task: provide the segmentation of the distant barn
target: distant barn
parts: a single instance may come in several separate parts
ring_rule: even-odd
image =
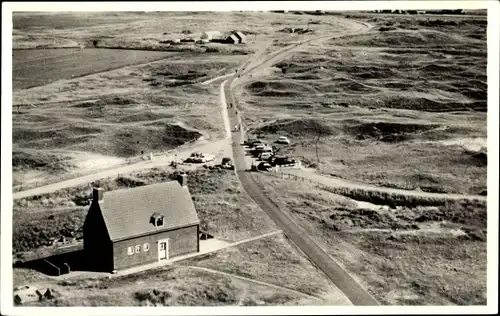
[[[235,34],[239,41],[239,43],[243,44],[247,42],[246,36],[241,32],[236,32]]]
[[[226,38],[226,43],[231,44],[237,44],[239,43],[239,39],[238,38],[235,34],[232,34]]]
[[[206,31],[204,32],[203,32],[200,38],[203,40],[203,39],[207,40],[218,39],[222,38],[222,36],[221,32],[217,31]]]

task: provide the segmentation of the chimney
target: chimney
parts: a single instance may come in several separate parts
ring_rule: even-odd
[[[105,191],[101,188],[93,188],[93,201],[99,201],[103,200],[104,192]]]
[[[182,187],[186,187],[187,185],[187,175],[186,173],[182,173],[177,176],[177,179],[179,183]]]

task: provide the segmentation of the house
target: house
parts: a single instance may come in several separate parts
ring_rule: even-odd
[[[36,292],[37,295],[39,300],[52,299],[54,296],[51,289],[49,288],[44,288],[42,289],[37,289]]]
[[[39,300],[39,296],[37,292],[37,288],[36,288],[29,286],[22,286],[24,287],[16,288],[14,291],[14,302],[17,304],[22,304],[37,301]]]
[[[247,42],[246,36],[241,32],[237,32],[233,34],[238,38],[239,42],[239,43],[243,44]]]
[[[237,44],[239,43],[239,39],[238,38],[235,34],[231,34],[230,36],[226,38],[226,43],[233,44]]]
[[[92,202],[83,227],[84,253],[87,269],[95,271],[102,271],[111,272],[135,266],[166,260],[184,254],[199,252],[199,226],[200,222],[187,186],[187,175],[183,174],[178,176],[178,181],[174,181],[118,190],[104,193],[101,188],[94,188]]]
[[[218,39],[222,38],[222,36],[221,32],[217,31],[206,31],[204,32],[203,32],[200,38],[203,40],[205,39],[206,40]]]

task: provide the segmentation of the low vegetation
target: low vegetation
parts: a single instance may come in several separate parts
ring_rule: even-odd
[[[322,173],[354,181],[395,188],[414,189],[431,192],[485,195],[487,168],[486,132],[487,91],[485,38],[474,39],[462,34],[472,32],[485,35],[484,23],[474,18],[463,17],[445,25],[427,21],[421,17],[391,15],[391,17],[369,15],[365,20],[376,26],[368,33],[332,39],[296,52],[292,57],[277,64],[265,76],[241,86],[236,93],[241,105],[244,124],[252,137],[259,135],[272,142],[278,136],[288,136],[292,143],[281,152],[300,159],[304,166],[311,167]],[[377,27],[390,27],[394,30],[377,31]]]
[[[402,206],[392,207],[359,202],[308,183],[279,179],[262,174],[256,174],[255,178],[260,182],[266,193],[279,207],[289,213],[300,226],[335,259],[354,275],[357,280],[384,305],[479,305],[486,304],[486,229],[487,209],[485,203],[465,202],[457,202],[434,206]]]
[[[55,180],[52,175],[56,172],[62,177],[97,171],[125,163],[127,159],[150,153],[161,153],[201,138],[212,139],[223,137],[224,131],[217,89],[199,84],[199,82],[230,72],[239,62],[242,56],[234,56],[222,62],[198,57],[188,61],[168,60],[96,74],[69,81],[60,81],[40,87],[14,92],[14,100],[13,114],[14,180],[16,185],[30,185],[35,181],[41,184]],[[40,156],[37,160],[29,157]]]
[[[29,306],[248,306],[271,305],[311,305],[317,302],[316,300],[285,291],[226,276],[180,266],[170,266],[131,275],[98,279],[82,276],[72,280],[60,281],[50,279],[46,280],[41,276],[37,276],[38,280],[49,286],[57,294],[54,299],[41,302],[30,303]],[[24,273],[24,270],[14,269],[14,275]]]
[[[209,255],[186,260],[180,263],[189,266],[198,266],[257,280],[284,287],[323,299],[335,305],[340,304],[348,304],[348,301],[335,285],[313,266],[305,256],[281,234],[242,244],[238,246],[225,249]]]

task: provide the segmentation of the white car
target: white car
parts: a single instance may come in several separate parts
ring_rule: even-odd
[[[268,152],[264,152],[260,154],[259,157],[260,160],[266,160],[270,158],[271,156],[272,158],[272,153]]]
[[[203,163],[211,161],[215,159],[215,156],[213,155],[200,153],[198,152],[194,152],[196,153],[192,153],[190,157],[187,160],[186,158],[186,162],[195,163]]]
[[[290,144],[290,140],[286,137],[284,136],[280,136],[276,142],[282,144]]]

